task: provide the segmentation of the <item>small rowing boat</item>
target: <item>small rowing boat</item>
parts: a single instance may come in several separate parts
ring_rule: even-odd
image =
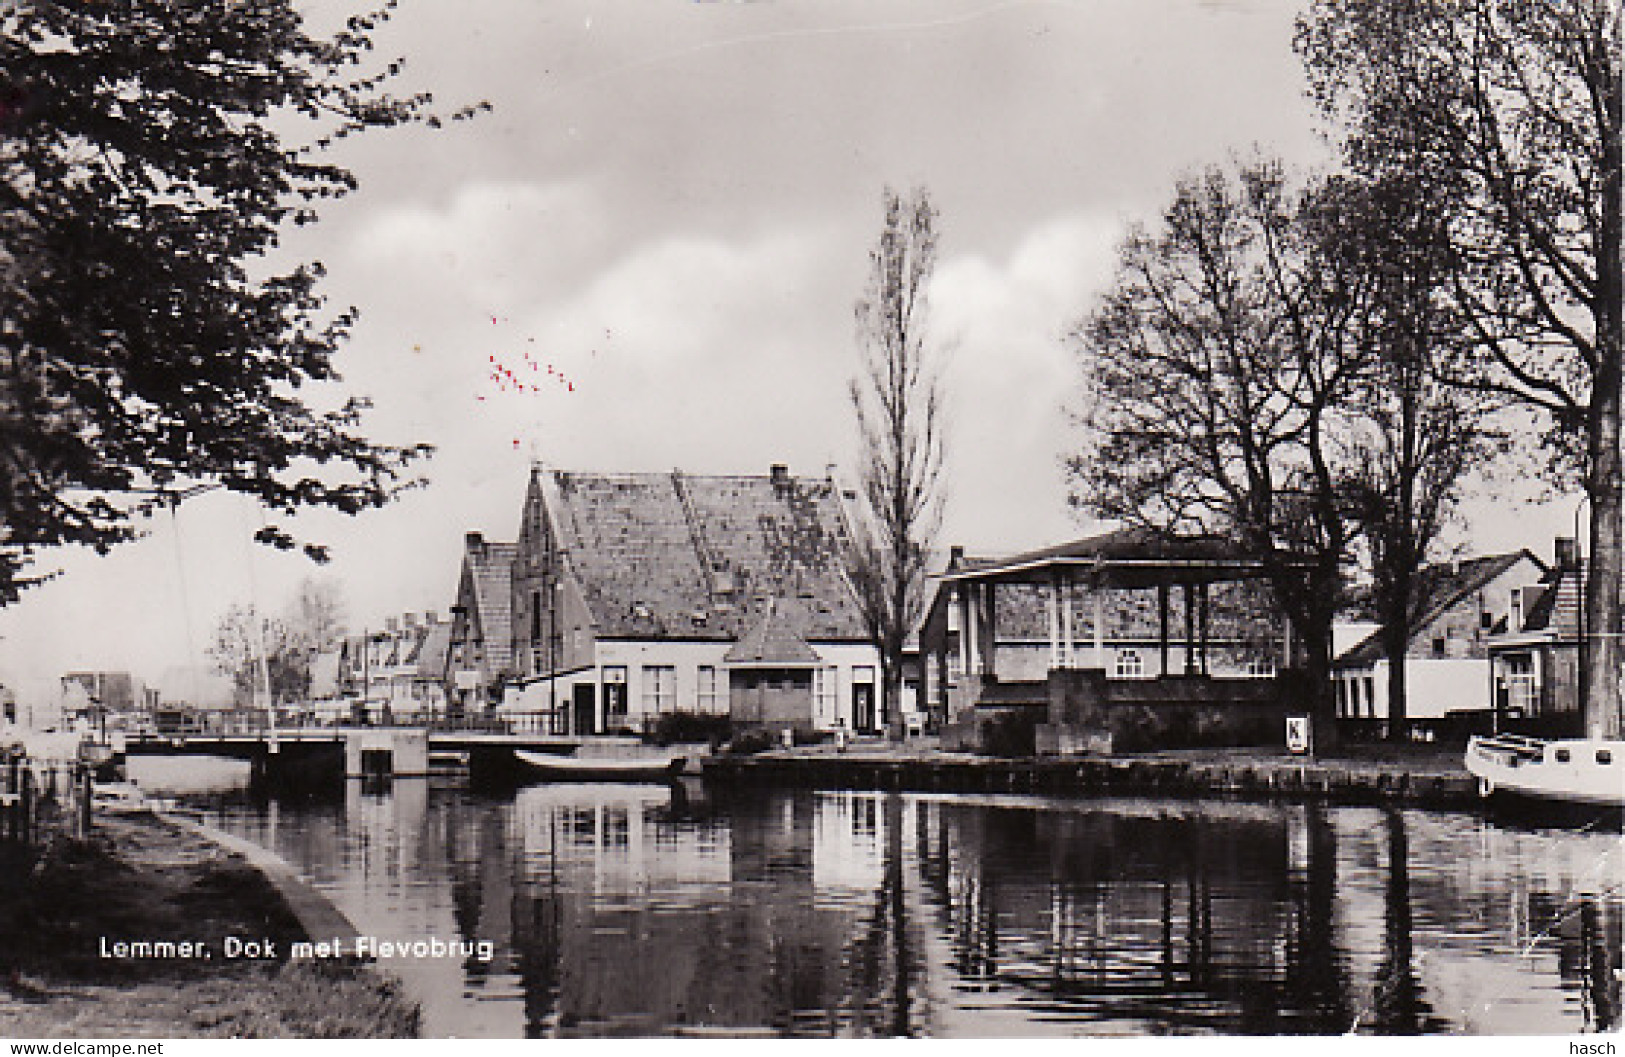
[[[667,781],[678,777],[685,764],[685,756],[638,757],[601,757],[579,758],[515,749],[514,756],[535,775],[549,780],[634,782]]]
[[[1508,793],[1543,801],[1625,808],[1625,741],[1594,739],[1543,740],[1509,735],[1486,736],[1474,736],[1469,742],[1464,760],[1467,770],[1478,779],[1480,795],[1487,797],[1499,793]]]

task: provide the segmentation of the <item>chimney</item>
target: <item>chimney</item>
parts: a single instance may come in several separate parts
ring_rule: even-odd
[[[425,612],[424,617],[425,624],[430,627],[438,625],[441,620],[437,611],[432,610]]]
[[[1574,571],[1579,569],[1581,565],[1580,553],[1577,539],[1573,537],[1557,537],[1554,544],[1555,560],[1557,566],[1560,571]]]
[[[468,550],[483,556],[485,548],[483,533],[476,531],[470,531],[465,534],[465,543]]]
[[[385,619],[385,624],[386,632],[392,635],[398,631],[399,623],[396,617],[391,616]]]
[[[775,463],[770,466],[770,478],[775,485],[782,486],[788,484],[789,480],[789,472],[787,464]]]
[[[963,565],[965,556],[964,547],[961,545],[952,545],[950,548],[950,555],[948,568],[951,570],[956,569]]]
[[[407,612],[403,616],[404,627],[409,630],[417,628],[417,617],[415,613],[411,612]]]

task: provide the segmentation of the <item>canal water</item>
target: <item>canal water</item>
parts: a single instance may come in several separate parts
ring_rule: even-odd
[[[372,791],[353,781],[341,800],[289,803],[237,795],[214,801],[215,822],[280,853],[334,900],[364,934],[403,941],[490,942],[495,956],[384,960],[424,1005],[426,1036],[639,1036],[669,1034],[829,1036],[999,1036],[1224,1033],[1561,1033],[1613,1029],[1620,1023],[1621,843],[1617,833],[1510,827],[1465,813],[1221,802],[706,789],[702,786],[534,785],[497,798],[409,779]]]

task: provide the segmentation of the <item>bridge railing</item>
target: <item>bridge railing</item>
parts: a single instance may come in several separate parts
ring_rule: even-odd
[[[183,721],[160,724],[155,733],[161,737],[223,737],[264,736],[279,730],[324,728],[339,729],[407,728],[449,733],[530,734],[566,734],[564,713],[544,711],[491,713],[421,713],[369,710],[365,720],[353,715],[323,716],[313,710],[279,710],[274,719],[263,711],[237,710],[199,710],[187,713]]]

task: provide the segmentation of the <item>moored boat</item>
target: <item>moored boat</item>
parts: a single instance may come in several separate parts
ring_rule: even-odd
[[[560,781],[604,781],[629,782],[667,781],[678,777],[686,762],[684,756],[636,757],[582,757],[556,755],[516,749],[513,754],[534,776]]]
[[[1468,771],[1478,779],[1480,794],[1486,797],[1503,792],[1546,802],[1625,808],[1625,741],[1596,739],[1541,740],[1511,735],[1474,736],[1468,743],[1464,762]]]

